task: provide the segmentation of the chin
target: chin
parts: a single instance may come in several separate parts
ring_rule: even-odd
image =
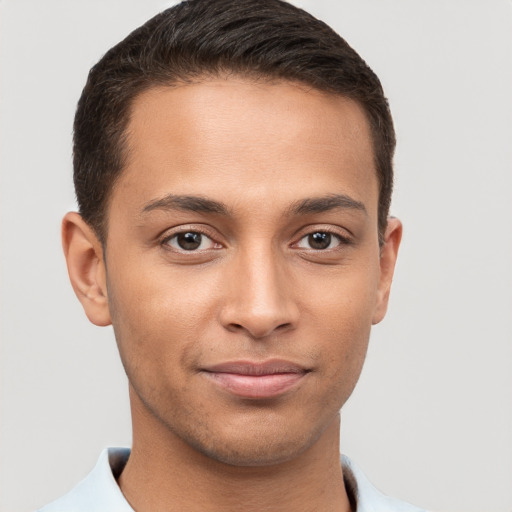
[[[227,445],[207,446],[209,447],[200,446],[196,448],[209,458],[231,466],[242,467],[265,467],[285,463],[293,459],[308,448],[289,441],[280,443],[274,441],[270,443],[262,444],[258,442],[254,442],[250,445],[238,446],[238,443],[231,443]]]
[[[318,440],[322,433],[323,429],[313,429],[309,431],[291,429],[289,425],[288,428],[268,428],[259,431],[255,428],[240,429],[234,432],[219,432],[202,439],[194,438],[184,439],[192,448],[211,459],[230,466],[243,467],[261,467],[282,464],[294,459],[306,451]]]

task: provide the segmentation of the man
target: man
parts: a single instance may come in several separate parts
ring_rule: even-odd
[[[362,368],[372,324],[380,322],[385,315],[401,234],[401,222],[387,216],[391,197],[394,132],[388,106],[378,79],[355,52],[328,27],[301,10],[278,0],[190,0],[159,14],[114,47],[92,69],[77,108],[74,130],[74,178],[80,213],[68,213],[63,220],[63,242],[71,283],[91,323],[112,326],[129,381],[133,426],[133,449],[105,451],[91,474],[66,496],[41,510],[52,511],[266,510],[279,511],[416,511],[420,509],[381,495],[348,459],[339,457],[340,409],[351,394]]]

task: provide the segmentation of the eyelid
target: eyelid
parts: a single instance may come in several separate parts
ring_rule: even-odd
[[[304,238],[314,233],[327,233],[334,236],[339,239],[341,246],[345,245],[351,245],[353,242],[352,234],[347,230],[340,227],[338,228],[331,225],[311,225],[304,228],[301,228],[294,238],[295,241],[292,244],[292,246],[297,244]],[[336,250],[335,249],[327,249],[323,250],[325,252],[329,250]],[[322,251],[322,250],[310,249],[313,251]]]
[[[216,230],[207,225],[189,224],[184,224],[167,229],[157,236],[158,244],[171,251],[179,253],[200,253],[219,249],[225,247],[225,243],[219,241],[220,236]],[[353,244],[352,234],[347,229],[330,225],[317,225],[305,226],[299,230],[293,238],[292,248],[298,244],[302,239],[314,233],[320,232],[327,233],[336,237],[340,241],[339,246],[329,249],[313,249],[297,248],[302,250],[316,252],[325,252],[334,251],[341,247]],[[216,245],[221,246],[219,247],[190,251],[169,246],[168,241],[180,234],[188,232],[193,232],[201,234],[211,240]]]
[[[168,250],[178,253],[183,253],[187,254],[196,253],[200,253],[218,249],[224,247],[224,244],[218,241],[218,237],[213,232],[214,230],[203,225],[188,224],[186,225],[180,225],[166,230],[157,237],[158,244]],[[212,241],[216,245],[223,246],[218,248],[211,248],[199,250],[193,250],[189,251],[171,246],[168,242],[175,237],[181,234],[188,233],[198,233]]]

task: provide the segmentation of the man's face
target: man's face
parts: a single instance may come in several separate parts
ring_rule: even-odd
[[[369,128],[361,108],[353,101],[286,82],[267,84],[235,79],[219,80],[190,85],[153,89],[136,98],[128,131],[128,162],[112,193],[106,251],[108,302],[120,352],[130,382],[134,419],[180,440],[213,458],[236,465],[263,465],[288,460],[312,445],[328,427],[336,423],[339,410],[354,388],[365,356],[371,325],[383,317],[387,296],[383,282],[377,230],[378,187]]]

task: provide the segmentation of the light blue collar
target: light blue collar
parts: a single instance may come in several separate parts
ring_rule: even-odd
[[[134,512],[119,488],[116,480],[121,473],[130,455],[130,448],[108,448],[102,452],[96,465],[89,475],[83,480],[66,495],[41,509],[37,512]],[[375,488],[356,465],[347,457],[342,455],[341,460],[347,491],[357,507],[355,512],[426,512],[426,511],[403,502],[384,495]]]

